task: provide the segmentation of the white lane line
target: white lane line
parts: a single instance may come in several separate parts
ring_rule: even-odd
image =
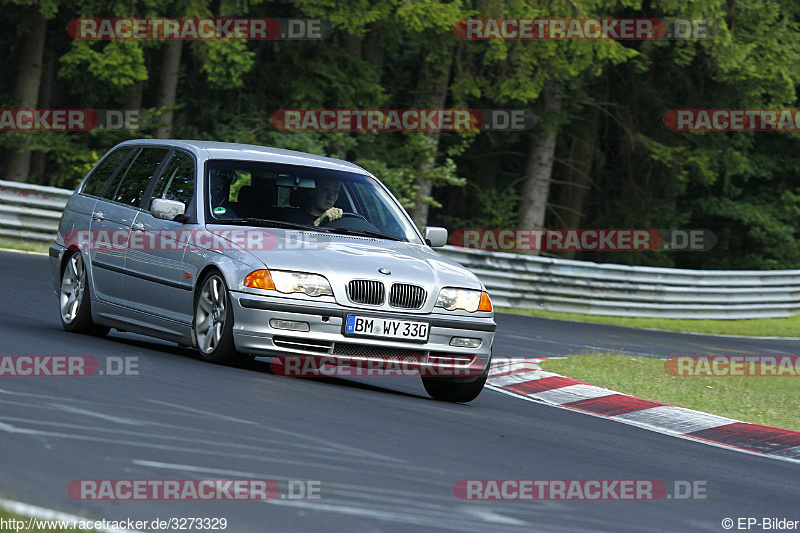
[[[322,481],[323,496],[329,505],[333,500],[347,504],[354,509],[365,509],[352,505],[356,499],[361,499],[363,505],[372,505],[388,507],[388,509],[404,508],[413,509],[413,513],[419,517],[430,517],[434,520],[426,525],[437,525],[439,520],[453,517],[451,499],[440,495],[451,491],[440,491],[439,487],[449,488],[448,485],[431,481],[426,478],[425,483],[435,490],[436,496],[429,494],[422,500],[418,489],[413,491],[378,487],[371,487],[349,483],[342,483],[335,481]],[[297,476],[292,477],[278,476],[271,474],[219,469],[198,466],[164,463],[146,460],[133,460],[132,464],[158,469],[164,469],[181,472],[190,472],[196,475],[212,475],[236,478],[251,478],[262,479],[267,478],[278,481],[296,480]],[[496,516],[484,515],[484,519],[497,524],[527,525],[527,522],[519,522],[512,518],[502,517],[496,513],[491,513]],[[335,497],[326,496],[327,491],[335,491]],[[310,507],[315,509],[319,507],[316,503],[309,503]],[[463,530],[466,523],[454,528]],[[276,503],[275,500],[263,503]]]
[[[463,512],[474,516],[486,522],[498,524],[521,526],[527,525],[526,522],[513,518],[504,516],[494,511],[474,508],[470,509],[467,509]]]
[[[258,425],[257,423],[250,421],[237,418],[230,416],[192,408],[177,404],[151,399],[146,399],[145,401],[173,408],[182,410],[196,414],[203,415],[211,418],[215,418],[227,421],[241,423],[251,425]]]
[[[141,426],[147,425],[146,422],[125,418],[108,415],[65,405],[48,404],[57,409],[66,412],[83,415],[89,417],[97,418],[105,421],[119,424]]]
[[[105,443],[117,447],[121,446],[170,451],[185,454],[205,455],[215,457],[219,455],[220,451],[206,448],[192,448],[179,446],[161,445],[150,442],[86,436],[84,432],[77,434],[19,428],[12,426],[6,426],[0,425],[0,431],[13,434],[58,438],[81,441]],[[283,457],[274,457],[260,453],[237,453],[225,452],[227,458],[234,458],[286,465],[295,465],[348,472],[352,471],[352,464],[346,464],[338,466],[332,463],[338,461],[339,457],[328,458],[327,462],[317,462],[294,460]],[[411,464],[402,463],[391,465],[397,468],[401,468],[408,471],[416,470],[426,472],[430,470]],[[405,476],[411,480],[418,481],[420,478]],[[365,467],[362,471],[378,472]],[[394,477],[405,477],[399,474],[393,474]],[[381,466],[386,466],[385,462],[381,462]]]
[[[5,252],[32,255],[40,256],[45,257],[49,256],[49,254],[44,252],[32,251],[23,250],[8,248],[0,248],[0,251]]]
[[[78,522],[91,520],[97,522],[96,520],[78,516],[24,503],[11,500],[0,499],[0,507],[6,511],[12,513],[41,520],[54,521]],[[96,529],[92,530],[102,533],[142,533],[137,530],[117,529]]]
[[[146,460],[132,460],[132,464],[158,469],[165,469],[179,471],[184,471],[216,475],[237,476],[252,478],[257,477],[251,472],[238,471],[210,468],[198,466],[164,463]],[[394,473],[391,477],[417,483],[430,483],[429,477],[420,477]],[[278,461],[264,461],[269,462],[276,463],[282,466],[289,465],[300,465],[317,468],[322,468],[321,465],[308,462],[297,462],[276,460]],[[353,472],[352,466],[342,467],[331,467],[329,464],[324,466],[331,470],[338,471]],[[416,469],[424,472],[430,475],[430,468],[423,468],[421,467]],[[297,478],[292,478],[277,476],[276,479],[288,480]],[[408,493],[414,497],[420,496],[418,492]],[[375,475],[385,475],[385,471],[376,472]],[[341,483],[337,482],[336,487],[348,486]],[[361,471],[365,473],[372,472],[362,467]],[[403,493],[401,491],[388,491],[381,489],[385,492]],[[258,474],[261,477],[268,474]]]
[[[448,528],[460,531],[479,530],[475,528],[466,528],[474,524],[474,519],[479,518],[491,524],[500,525],[529,526],[527,522],[489,512],[470,513],[470,520],[466,522],[460,522],[453,514],[452,510],[443,511],[434,516],[424,516],[407,512],[400,512],[353,506],[342,503],[324,503],[308,501],[288,500],[275,499],[263,502],[267,504],[296,508],[300,508],[333,514],[342,514],[352,516],[356,516],[398,523],[439,528],[452,526]],[[452,522],[456,518],[456,523]]]
[[[388,461],[400,464],[404,462],[395,458],[376,453],[363,449],[339,444],[332,442],[328,439],[322,439],[299,433],[286,430],[281,430],[273,427],[269,430],[277,433],[289,435],[293,437],[300,438],[325,446],[327,448],[332,448],[357,457],[367,457],[382,461]],[[216,413],[191,408],[177,404],[149,399],[146,401],[207,416],[224,420],[254,425],[259,425],[254,422]]]
[[[233,443],[227,440],[217,441],[207,438],[187,437],[180,437],[157,432],[128,431],[118,428],[114,429],[94,426],[60,422],[55,422],[48,420],[33,420],[28,418],[10,417],[0,415],[0,431],[24,433],[22,429],[15,431],[17,427],[2,422],[18,422],[23,424],[44,426],[51,430],[55,428],[64,428],[68,430],[89,435],[93,433],[110,433],[117,437],[124,435],[149,439],[153,441],[186,442],[196,445],[206,445],[210,448],[230,449],[241,450],[262,454],[265,445],[269,445],[271,458],[276,460],[280,457],[295,458],[302,456],[307,458],[323,460],[330,460],[330,455],[325,455],[325,451],[332,452],[337,450],[333,448],[322,448],[318,446],[287,441],[286,439],[266,438],[249,438],[249,440],[257,441],[257,445]],[[200,432],[205,437],[214,435],[202,428],[163,424],[159,424],[176,429],[191,432]],[[360,464],[369,465],[374,463],[364,459]],[[378,461],[383,466],[387,461]],[[291,442],[291,449],[286,446]],[[410,468],[405,464],[402,468]]]
[[[281,480],[285,481],[298,479],[295,477],[277,476],[272,474],[248,472],[245,471],[213,468],[202,466],[159,462],[155,461],[136,459],[130,461],[136,465],[157,469],[161,469],[184,472],[192,472],[196,474],[201,474],[238,477],[260,479],[266,477],[276,480]],[[353,491],[370,491],[370,495],[376,491],[380,491],[385,493],[406,496],[415,499],[419,498],[419,491],[407,491],[396,489],[388,489],[384,488],[374,489],[370,487],[365,487],[361,485],[333,482],[337,490],[341,488],[347,488]],[[436,484],[429,480],[425,480],[430,484]],[[445,483],[440,486],[447,486]],[[425,470],[430,472],[430,468]]]

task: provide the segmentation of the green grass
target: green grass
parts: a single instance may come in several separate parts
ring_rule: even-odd
[[[784,318],[733,320],[687,319],[641,318],[588,315],[582,314],[511,308],[495,308],[495,311],[500,312],[564,320],[595,323],[637,328],[647,328],[683,332],[752,336],[767,336],[800,337],[800,315]]]
[[[70,528],[71,529],[57,528],[50,529],[46,528],[35,528],[29,529],[25,528],[18,530],[21,532],[32,533],[75,532],[80,532],[85,533],[88,531],[97,531],[95,530],[82,530]],[[30,518],[28,517],[11,513],[0,508],[0,518],[6,521],[14,519],[13,520],[21,521],[27,523]],[[18,531],[14,528],[9,527],[8,522],[6,522],[6,528],[0,528],[0,531],[8,531],[13,532]],[[40,523],[45,521],[40,519]]]
[[[49,245],[13,239],[0,239],[0,248],[16,249],[17,250],[41,252],[48,253]]]
[[[544,370],[641,398],[727,417],[747,422],[800,431],[800,376],[766,377],[681,377],[668,375],[664,367],[664,360],[607,353],[603,354],[583,354],[566,358],[543,361],[541,365]]]

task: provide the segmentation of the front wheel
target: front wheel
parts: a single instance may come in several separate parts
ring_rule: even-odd
[[[218,273],[211,273],[204,278],[195,299],[193,334],[195,344],[200,352],[200,357],[205,361],[220,364],[231,364],[238,361],[239,355],[235,348],[233,337],[233,314],[231,310],[230,299],[224,280]]]
[[[489,369],[489,363],[486,368],[476,379],[469,381],[457,380],[433,376],[422,376],[423,385],[425,389],[431,397],[437,400],[451,402],[469,402],[477,398],[483,389],[488,377]]]
[[[62,273],[61,284],[59,295],[59,307],[62,326],[68,332],[80,333],[103,336],[109,332],[110,328],[97,325],[92,320],[91,313],[87,273],[82,254],[74,250],[68,257]]]

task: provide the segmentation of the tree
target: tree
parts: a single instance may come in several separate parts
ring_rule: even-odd
[[[46,37],[47,20],[55,15],[57,2],[52,0],[41,1],[25,1],[21,5],[25,7],[27,13],[22,32],[22,45],[17,70],[17,74],[13,97],[14,106],[18,109],[36,109],[38,102]],[[17,142],[7,149],[5,163],[4,174],[5,180],[16,181],[26,181],[30,172],[31,150],[26,147],[30,137],[24,136],[17,136]],[[10,7],[11,2],[4,2],[6,8]]]

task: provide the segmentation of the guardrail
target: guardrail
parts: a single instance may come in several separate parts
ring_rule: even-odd
[[[733,319],[787,317],[800,312],[800,270],[760,271],[708,271],[617,265],[549,258],[517,254],[447,247],[441,252],[460,263],[481,278],[491,296],[495,306],[614,316],[639,317]]]
[[[0,236],[39,242],[54,242],[62,211],[73,191],[57,188],[0,180]]]
[[[480,277],[497,307],[513,307],[588,314],[639,317],[733,319],[787,317],[800,312],[800,270],[762,271],[709,271],[630,266],[558,259],[507,253],[465,249],[448,246],[441,250],[442,254],[457,261]],[[0,180],[0,236],[49,243],[54,241],[62,209],[73,191]]]

